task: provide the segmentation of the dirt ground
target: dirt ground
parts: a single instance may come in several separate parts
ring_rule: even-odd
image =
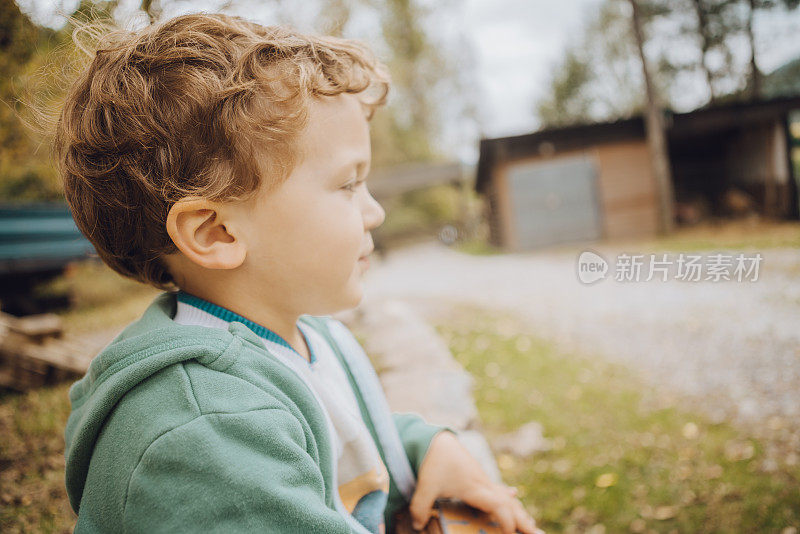
[[[586,286],[577,277],[577,260],[582,248],[543,252],[477,256],[460,253],[433,241],[396,251],[373,263],[365,278],[365,303],[370,299],[396,298],[412,302],[424,309],[446,311],[448,303],[465,302],[510,311],[527,320],[532,333],[558,342],[565,348],[623,363],[639,371],[653,384],[697,405],[714,419],[791,428],[796,434],[800,423],[800,252],[787,248],[762,250],[757,280],[753,281],[754,272],[740,280],[677,281],[671,274],[664,282],[657,276],[648,282],[646,268],[640,281],[616,281],[614,267],[623,251],[608,247],[592,248],[611,264],[607,278]],[[678,251],[667,258],[677,263]],[[733,255],[740,251],[716,252]],[[710,253],[694,252],[707,258]]]

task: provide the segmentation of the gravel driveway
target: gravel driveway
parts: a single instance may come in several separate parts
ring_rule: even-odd
[[[788,249],[763,250],[758,281],[687,282],[673,279],[623,282],[615,280],[613,273],[618,251],[608,248],[593,248],[611,263],[610,277],[591,285],[582,284],[577,277],[577,258],[582,249],[488,256],[473,256],[460,253],[437,243],[426,243],[391,252],[385,259],[376,259],[365,276],[365,299],[399,298],[417,305],[440,305],[458,301],[513,311],[531,325],[531,333],[551,339],[565,348],[599,356],[639,369],[646,378],[699,404],[715,421],[786,423],[792,430],[800,429],[800,251]]]

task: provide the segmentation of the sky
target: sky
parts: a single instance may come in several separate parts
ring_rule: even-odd
[[[567,44],[581,34],[581,30],[585,17],[600,0],[569,0],[557,2],[550,0],[468,0],[465,11],[466,25],[477,56],[477,76],[483,95],[481,111],[485,136],[490,137],[529,132],[537,126],[534,110],[535,101],[546,93],[554,64],[559,60]]]
[[[480,121],[477,131],[462,131],[464,126],[456,125],[445,132],[445,141],[461,161],[472,162],[477,158],[476,139],[480,137],[495,137],[520,134],[536,130],[539,126],[534,110],[536,101],[546,94],[553,69],[568,43],[580,38],[583,26],[602,0],[457,0],[452,3],[458,7],[448,19],[439,24],[440,31],[463,32],[474,56],[473,73],[476,84],[475,93]],[[770,72],[785,62],[800,55],[800,41],[796,31],[800,23],[800,8],[790,16],[778,13],[773,16],[762,16],[755,21],[755,31],[759,37],[759,66],[763,72]],[[59,25],[62,20],[53,15],[59,5],[65,13],[72,11],[77,4],[77,0],[18,0],[18,4],[40,24]],[[251,18],[267,20],[268,15],[257,15],[267,2],[241,3],[241,15]],[[198,2],[175,0],[168,3],[175,14],[197,10]],[[222,4],[221,0],[201,0],[203,8],[210,11]],[[283,2],[283,6],[291,5],[291,9],[308,9],[312,2]],[[686,100],[689,106],[694,101],[702,102],[703,96],[687,94]],[[140,0],[122,0],[122,4],[134,9],[140,4]],[[435,0],[427,0],[430,5],[436,5]],[[371,21],[364,21],[365,29]],[[300,19],[307,15],[298,13]],[[419,0],[424,6],[426,0]]]

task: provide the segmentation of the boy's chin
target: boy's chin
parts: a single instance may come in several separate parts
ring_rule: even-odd
[[[363,288],[360,281],[358,281],[354,289],[348,293],[348,297],[347,301],[339,311],[343,311],[352,309],[356,307],[360,304],[363,299],[364,294],[363,292]]]
[[[332,302],[330,300],[325,306],[320,306],[315,310],[308,314],[316,316],[332,315],[336,313],[350,310],[357,307],[363,299],[364,294],[360,281],[352,286],[347,287],[345,291],[341,294],[339,298]]]

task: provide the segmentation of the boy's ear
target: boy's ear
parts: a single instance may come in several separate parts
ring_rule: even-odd
[[[243,264],[246,254],[246,247],[244,242],[230,224],[226,224],[224,208],[220,204],[197,198],[186,198],[178,201],[172,206],[167,216],[166,225],[167,232],[181,253],[194,263],[209,269],[233,269]]]

